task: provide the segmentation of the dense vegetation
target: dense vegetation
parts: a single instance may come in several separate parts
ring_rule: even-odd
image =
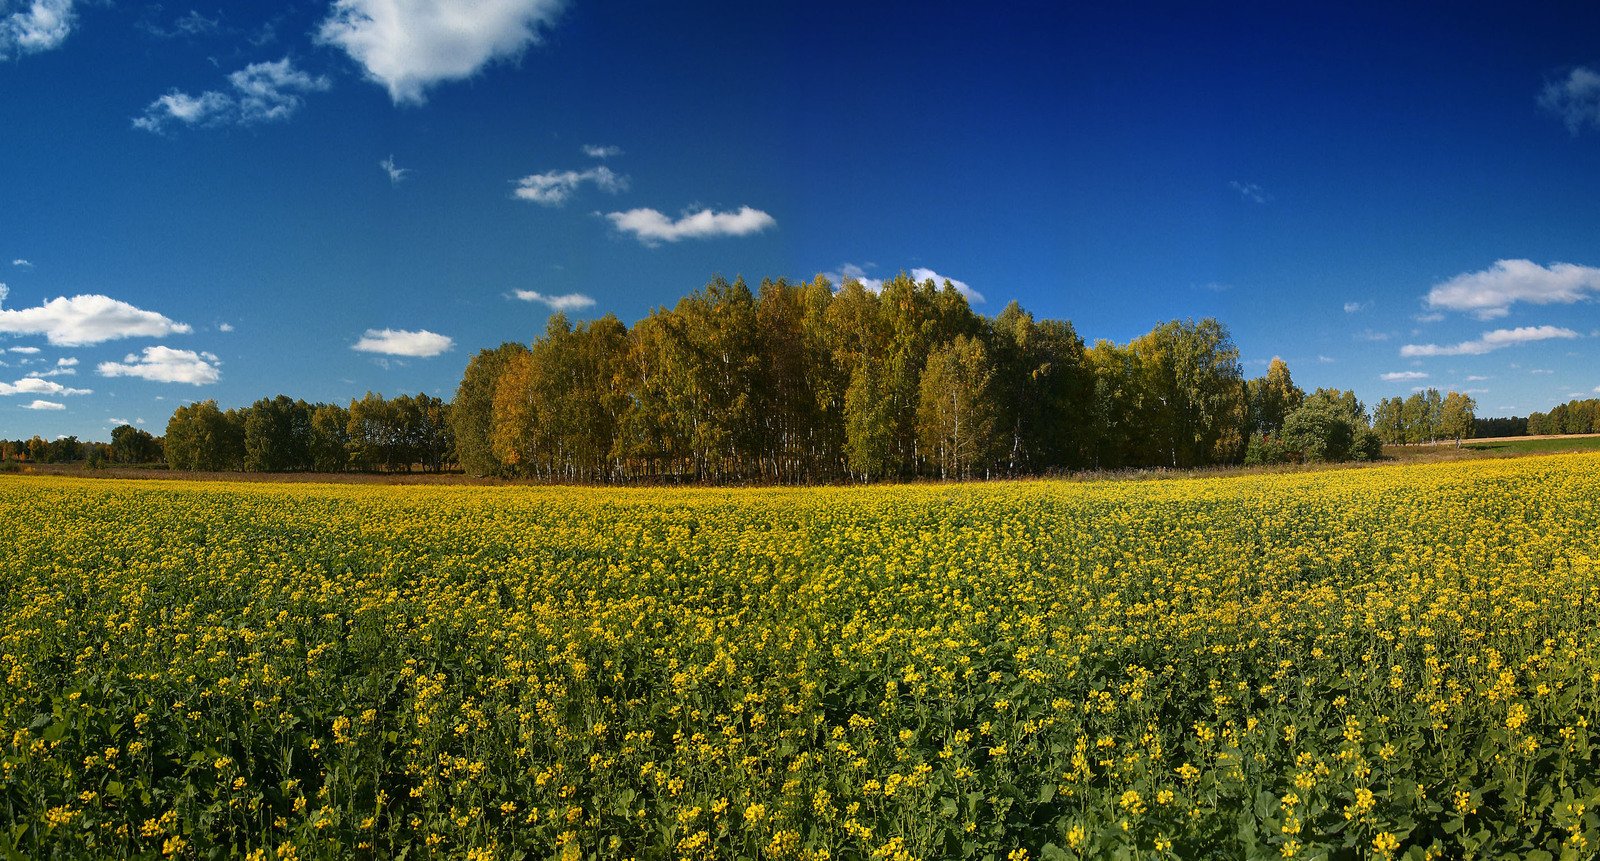
[[[468,473],[573,482],[691,481],[776,483],[1043,475],[1072,470],[1373,459],[1389,444],[1455,441],[1474,435],[1475,403],[1465,394],[1432,389],[1381,401],[1370,414],[1351,390],[1319,389],[1309,395],[1294,384],[1286,364],[1275,358],[1262,377],[1245,380],[1228,330],[1216,320],[1170,321],[1123,345],[1103,340],[1087,346],[1067,321],[1037,320],[1013,302],[992,319],[975,313],[955,288],[901,276],[872,291],[852,279],[837,290],[823,278],[803,284],[767,280],[756,290],[720,279],[628,328],[612,315],[575,325],[558,313],[533,344],[507,343],[471,358],[452,404],[424,394],[387,399],[372,393],[343,407],[278,396],[226,411],[210,400],[178,408],[160,439],[132,427],[117,428],[111,447],[76,441],[0,443],[9,457],[137,464],[161,459],[176,470],[321,471],[461,468]],[[1575,403],[1553,411],[1559,426],[1593,426],[1594,410]]]
[[[0,566],[0,857],[561,858],[1421,858],[1591,857],[1600,840],[1595,751],[1600,672],[1600,455],[1155,482],[1042,482],[853,489],[627,490],[125,482],[0,475],[0,516],[12,529]]]

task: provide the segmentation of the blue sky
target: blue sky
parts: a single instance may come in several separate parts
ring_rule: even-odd
[[[1038,316],[1070,319],[1084,338],[1125,341],[1168,319],[1216,316],[1231,328],[1250,376],[1281,355],[1301,385],[1352,388],[1368,403],[1422,386],[1472,391],[1483,415],[1527,414],[1600,387],[1600,13],[1590,4],[1371,4],[1307,11],[1270,3],[1204,9],[1193,4],[950,4],[599,4],[582,0],[319,0],[289,4],[0,0],[0,437],[71,434],[103,440],[124,419],[160,433],[177,404],[212,397],[228,408],[278,393],[340,403],[367,391],[451,393],[475,350],[538,335],[553,304],[580,318],[614,312],[629,324],[719,275],[761,277],[927,272],[959,281],[990,316],[1014,298]]]

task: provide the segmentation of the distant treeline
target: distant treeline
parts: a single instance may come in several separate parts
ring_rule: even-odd
[[[1554,407],[1549,413],[1532,412],[1527,419],[1527,433],[1540,435],[1600,433],[1600,399],[1591,398],[1571,401]]]
[[[1371,415],[1351,390],[1300,390],[1283,361],[1274,358],[1263,376],[1245,380],[1227,328],[1213,319],[1168,322],[1125,344],[1102,340],[1087,346],[1068,321],[1038,320],[1014,302],[992,319],[974,313],[956,288],[899,275],[871,291],[853,279],[837,289],[821,277],[809,282],[763,281],[757,291],[720,278],[629,328],[612,315],[575,325],[558,313],[532,344],[507,343],[471,358],[452,404],[423,394],[387,399],[371,392],[347,407],[276,397],[225,412],[212,400],[177,408],[162,439],[128,426],[115,429],[111,446],[71,441],[0,443],[8,457],[130,463],[163,461],[173,469],[275,471],[461,469],[470,474],[581,482],[805,482],[1035,475],[1074,470],[1376,458],[1383,445],[1471,437],[1477,424],[1470,396],[1433,390],[1381,401]]]

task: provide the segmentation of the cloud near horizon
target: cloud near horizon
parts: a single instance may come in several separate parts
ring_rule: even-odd
[[[337,0],[315,34],[317,42],[338,47],[363,68],[368,79],[385,87],[395,104],[423,104],[428,89],[440,83],[470,78],[493,61],[516,59],[529,46],[540,42],[542,30],[552,25],[564,6],[563,0],[476,0],[470,3],[457,0]]]
[[[14,310],[0,308],[0,333],[19,335],[44,335],[50,344],[56,346],[85,346],[128,337],[160,337],[172,334],[187,334],[192,330],[189,325],[176,322],[159,313],[140,309],[128,303],[98,294],[56,298],[36,307]]]
[[[425,330],[367,329],[361,339],[350,348],[356,351],[392,356],[427,358],[439,355],[451,349],[454,343],[452,338]]]
[[[1480,355],[1515,345],[1551,339],[1574,339],[1582,336],[1570,329],[1548,325],[1493,330],[1485,333],[1477,339],[1452,345],[1425,344],[1421,345],[1404,345],[1399,352],[1402,357],[1419,357]]]
[[[212,353],[173,349],[163,346],[145,347],[139,355],[128,354],[122,362],[103,362],[96,367],[99,374],[108,377],[134,377],[156,382],[203,385],[220,381],[219,358]]]
[[[938,288],[947,282],[971,304],[977,304],[986,302],[985,297],[966,282],[946,276],[926,267],[914,267],[906,273],[911,279],[919,283],[932,280]],[[841,285],[847,280],[856,280],[871,292],[880,292],[885,279],[867,277],[864,268],[854,264],[846,263],[841,265],[837,278],[830,274],[830,280],[835,280]]]
[[[30,403],[22,406],[22,409],[58,411],[66,409],[66,405],[62,403],[43,400],[44,399],[36,399]]]
[[[1496,261],[1489,269],[1457,275],[1433,287],[1426,296],[1426,304],[1431,308],[1472,313],[1476,318],[1484,320],[1507,316],[1510,306],[1518,302],[1533,304],[1572,304],[1600,294],[1600,268],[1557,262],[1546,268],[1525,259],[1503,259]]]
[[[536,291],[519,289],[513,292],[516,298],[523,301],[541,303],[558,312],[588,308],[595,304],[595,300],[589,296],[579,293],[552,295],[543,294]]]
[[[653,247],[662,243],[672,243],[687,239],[702,239],[720,237],[740,237],[762,232],[776,226],[776,220],[766,212],[742,205],[737,211],[718,212],[708,208],[685,214],[675,221],[654,208],[639,208],[623,212],[612,212],[605,215],[617,230],[632,235],[645,245]]]
[[[233,92],[207,91],[195,97],[175,89],[148,104],[143,115],[132,120],[133,127],[159,134],[175,122],[190,126],[252,125],[258,123],[287,120],[303,105],[301,94],[327,90],[331,85],[326,77],[311,75],[295,68],[289,57],[277,61],[254,63],[230,74],[228,80]]]
[[[603,165],[583,171],[553,171],[525,176],[516,181],[515,197],[548,206],[561,206],[583,183],[591,183],[601,190],[614,194],[627,190],[629,178],[618,174]]]

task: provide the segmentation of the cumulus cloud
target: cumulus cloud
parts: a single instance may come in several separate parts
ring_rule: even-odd
[[[720,212],[706,209],[686,214],[675,220],[654,209],[642,208],[606,214],[606,218],[620,231],[631,234],[643,244],[653,247],[664,242],[677,242],[684,239],[699,239],[728,236],[746,236],[775,227],[776,221],[768,213],[743,205],[738,211]]]
[[[219,324],[217,328],[219,332],[228,333],[235,331],[235,328],[232,324],[225,322]]]
[[[1586,125],[1600,130],[1600,71],[1581,66],[1572,69],[1565,79],[1547,83],[1540,94],[1539,103],[1545,110],[1560,117],[1572,135],[1577,135]]]
[[[1272,198],[1258,184],[1235,181],[1230,181],[1229,185],[1246,200],[1258,204],[1268,203]]]
[[[0,396],[10,396],[20,394],[70,396],[91,394],[93,390],[85,389],[71,388],[50,380],[32,377],[26,377],[11,383],[0,382]]]
[[[178,383],[201,385],[217,382],[220,378],[218,357],[211,353],[174,349],[163,346],[145,347],[140,354],[128,354],[122,362],[103,362],[97,366],[98,373],[107,377],[136,377],[155,382]]]
[[[551,206],[561,206],[583,183],[591,183],[601,190],[614,194],[627,189],[628,179],[602,166],[582,171],[554,171],[526,176],[516,181],[517,187],[514,194],[517,198]]]
[[[50,344],[58,346],[84,346],[127,337],[158,337],[191,332],[189,325],[176,322],[158,313],[140,309],[130,304],[99,294],[55,298],[40,306],[16,310],[0,309],[0,333],[23,335],[45,335]]]
[[[23,54],[39,53],[59,47],[69,36],[75,22],[74,0],[22,0],[19,10],[0,17],[0,60]],[[13,4],[0,1],[0,12],[7,11]]]
[[[985,302],[984,296],[965,282],[957,279],[950,278],[926,267],[915,267],[906,274],[913,280],[919,283],[931,280],[938,287],[942,287],[947,280],[953,288],[967,299],[969,303],[975,304]],[[840,271],[829,275],[830,279],[840,283],[849,280],[856,280],[869,291],[880,292],[885,279],[868,277],[862,267],[849,263],[841,264]]]
[[[411,169],[398,167],[395,162],[392,154],[385,159],[379,162],[380,167],[386,172],[391,184],[398,184],[402,181],[412,172]]]
[[[51,411],[66,410],[65,404],[37,399],[26,405],[22,405],[24,409],[35,410],[47,410]]]
[[[622,155],[623,151],[619,146],[609,145],[595,145],[589,144],[582,147],[582,152],[587,156],[592,158],[601,159],[616,157]]]
[[[590,307],[595,304],[595,300],[589,296],[579,293],[552,295],[543,294],[536,291],[519,289],[515,291],[516,298],[525,301],[545,304],[553,310],[562,312],[572,310],[578,310]]]
[[[454,342],[451,338],[425,330],[412,331],[391,329],[368,329],[352,349],[358,351],[386,355],[424,358],[436,356],[452,348]]]
[[[1380,379],[1386,382],[1415,381],[1428,378],[1429,374],[1425,372],[1415,371],[1405,371],[1401,372],[1393,372],[1381,374]]]
[[[564,5],[563,0],[336,0],[328,18],[323,21],[317,33],[317,41],[340,48],[362,67],[369,79],[386,87],[394,103],[422,104],[427,88],[441,82],[469,78],[492,61],[513,59],[539,40],[542,30],[552,24]]]
[[[41,348],[31,346],[15,346],[8,348],[8,352],[19,354],[29,355],[38,354]]]
[[[1477,272],[1463,273],[1433,287],[1425,300],[1429,307],[1472,313],[1480,319],[1490,319],[1505,316],[1513,303],[1520,302],[1535,304],[1571,304],[1600,293],[1600,268],[1558,262],[1546,268],[1525,259],[1497,260],[1490,268]]]
[[[1431,344],[1403,346],[1400,351],[1401,357],[1415,357],[1479,355],[1520,344],[1552,339],[1573,339],[1581,336],[1574,330],[1548,325],[1493,330],[1485,333],[1477,339],[1453,345],[1441,345]]]
[[[20,258],[16,258],[11,261],[11,265],[15,267],[26,268],[33,268],[33,263],[26,259]]]
[[[174,123],[194,126],[247,125],[288,119],[303,105],[302,93],[328,90],[328,78],[311,75],[294,67],[291,60],[286,57],[278,61],[254,63],[228,75],[231,92],[209,91],[193,96],[175,89],[148,105],[143,115],[133,119],[133,127],[159,134]]]

